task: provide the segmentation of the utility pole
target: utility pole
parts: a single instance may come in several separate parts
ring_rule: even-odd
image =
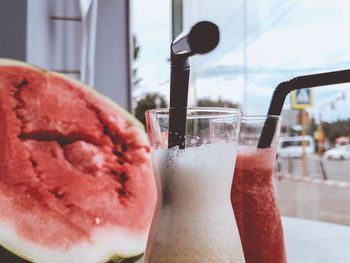
[[[172,40],[174,40],[183,30],[183,0],[172,0]]]
[[[302,158],[303,176],[307,176],[308,174],[307,160],[307,156],[305,148],[306,148],[306,143],[305,139],[306,133],[305,124],[306,126],[305,113],[305,109],[300,109],[301,121],[302,129],[301,133],[302,137]]]
[[[302,175],[307,177],[308,173],[307,164],[306,143],[305,139],[306,133],[306,127],[305,129],[306,124],[305,109],[308,108],[313,107],[313,94],[312,89],[308,88],[292,91],[291,97],[292,99],[292,105],[293,109],[299,109],[300,117],[300,122],[302,126],[301,136],[302,138],[302,168],[303,166]]]
[[[243,52],[244,73],[243,86],[244,84],[243,99],[243,113],[246,114],[247,106],[247,0],[243,0],[243,45],[244,43]]]
[[[319,115],[319,123],[317,127],[317,136],[316,140],[317,138],[318,154],[321,155],[323,153],[324,149],[324,142],[325,136],[323,130],[321,118],[321,115]]]

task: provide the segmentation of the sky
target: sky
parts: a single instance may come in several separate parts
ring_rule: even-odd
[[[220,27],[220,42],[217,48],[209,54],[194,56],[190,61],[191,69],[189,105],[194,104],[198,98],[221,98],[240,104],[246,114],[266,114],[274,89],[279,83],[298,76],[336,70],[350,69],[350,36],[349,32],[350,18],[348,11],[350,7],[350,0],[248,0],[215,0],[184,0],[184,26],[186,30],[200,20],[210,20]],[[158,92],[168,98],[169,90],[169,53],[171,38],[170,0],[134,0],[132,29],[141,47],[140,56],[134,65],[138,70],[138,77],[142,79],[139,86],[133,93],[133,97],[139,97],[148,92]],[[322,121],[333,121],[350,118],[350,84],[314,88],[314,107],[309,109],[309,113],[317,119],[321,116]],[[291,100],[288,95],[283,109],[291,109]],[[345,93],[345,99],[338,99]]]

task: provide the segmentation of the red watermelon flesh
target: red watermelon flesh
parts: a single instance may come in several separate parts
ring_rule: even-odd
[[[156,199],[156,193],[146,138],[143,129],[132,116],[106,98],[76,81],[59,74],[38,69],[23,63],[1,59],[0,65],[0,244],[15,253],[35,262],[103,262],[112,258],[129,257],[143,252]]]

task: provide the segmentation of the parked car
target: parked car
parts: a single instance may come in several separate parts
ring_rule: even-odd
[[[293,158],[301,158],[303,150],[302,149],[302,141],[304,140],[306,145],[305,150],[306,154],[314,154],[315,152],[315,145],[314,140],[311,136],[307,135],[303,137],[302,136],[284,137],[280,137],[278,144],[277,153],[278,157]]]
[[[326,151],[324,154],[324,158],[330,160],[330,159],[339,160],[350,159],[350,145],[339,145],[335,147]]]

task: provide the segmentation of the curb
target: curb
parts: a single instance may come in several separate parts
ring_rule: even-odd
[[[342,182],[331,180],[326,180],[318,178],[299,176],[291,174],[285,173],[275,173],[274,176],[275,176],[279,179],[284,179],[282,178],[290,179],[298,181],[310,182],[324,185],[333,186],[343,188],[349,188],[350,190],[350,183],[348,182]]]

